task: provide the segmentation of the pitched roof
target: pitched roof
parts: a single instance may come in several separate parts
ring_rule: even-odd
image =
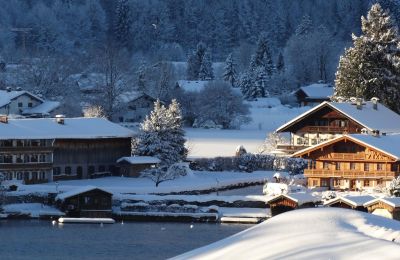
[[[128,157],[123,157],[117,160],[117,163],[124,161],[128,162],[130,164],[157,164],[161,162],[161,160],[156,157],[146,156],[132,156]]]
[[[0,107],[2,107],[8,104],[14,99],[20,96],[25,94],[30,96],[38,100],[43,102],[43,100],[37,96],[27,91],[12,91],[0,90]]]
[[[60,106],[60,102],[56,101],[44,101],[43,103],[39,105],[32,108],[28,108],[23,111],[22,114],[25,115],[31,115],[36,114],[47,115],[51,112],[53,111]]]
[[[102,118],[64,118],[64,124],[58,124],[54,118],[38,118],[36,119],[9,119],[7,123],[0,123],[0,140],[11,139],[88,139],[111,138],[126,138],[134,136],[134,132],[126,128]]]
[[[321,200],[317,197],[315,197],[308,193],[291,193],[289,194],[282,194],[272,197],[266,201],[268,203],[276,200],[280,198],[284,197],[298,203],[298,205],[301,205],[305,203],[312,202],[317,202]]]
[[[350,205],[354,207],[357,207],[362,206],[366,203],[375,199],[375,197],[368,195],[365,195],[361,196],[340,196],[334,199],[329,201],[330,202],[325,203],[325,206],[328,206],[340,201],[341,201]]]
[[[295,92],[297,93],[302,90],[307,97],[307,98],[314,99],[327,99],[334,94],[334,90],[332,86],[329,84],[321,84],[317,83],[319,84],[314,84],[307,86],[302,87],[297,91]]]
[[[356,122],[371,131],[376,130],[387,133],[400,133],[400,115],[389,109],[382,104],[378,104],[377,109],[374,109],[372,102],[368,101],[363,104],[362,109],[357,109],[355,105],[351,103],[347,102],[329,102],[325,101],[318,105],[314,107],[302,114],[296,117],[283,125],[276,130],[278,132],[282,132],[288,127],[300,121],[307,116],[319,110],[324,107],[329,107],[343,114],[352,120]]]
[[[400,197],[393,197],[389,198],[377,198],[368,202],[365,203],[364,206],[367,207],[374,204],[379,201],[389,205],[393,207],[400,207]]]
[[[64,200],[71,197],[75,196],[79,194],[91,191],[97,189],[110,194],[112,195],[112,193],[103,189],[93,186],[87,185],[89,186],[84,186],[74,189],[70,191],[64,192],[57,195],[55,199],[58,200]]]
[[[211,81],[193,80],[179,80],[178,83],[179,86],[184,90],[188,92],[199,92],[204,89],[205,85],[209,83]]]
[[[396,160],[400,160],[400,149],[397,148],[400,147],[400,135],[375,136],[370,135],[358,134],[353,134],[349,135],[345,135],[341,136],[335,138],[304,149],[297,152],[292,155],[294,157],[300,156],[304,154],[315,150],[327,145],[335,143],[341,140],[347,139],[360,144],[370,147],[387,155],[391,157]]]
[[[153,97],[152,96],[144,92],[140,91],[129,91],[122,93],[120,96],[120,100],[124,103],[128,103],[136,100],[142,97],[147,97],[154,101],[157,99]]]

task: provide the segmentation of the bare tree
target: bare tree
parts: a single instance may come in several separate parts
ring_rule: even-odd
[[[84,117],[90,117],[105,118],[106,116],[106,115],[102,106],[98,105],[93,105],[88,107],[83,110]]]

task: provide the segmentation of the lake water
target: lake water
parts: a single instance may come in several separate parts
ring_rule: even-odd
[[[114,260],[121,259],[164,259],[178,255],[190,250],[209,244],[239,232],[252,226],[251,225],[229,224],[150,222],[127,222],[101,226],[96,224],[76,224],[52,225],[51,221],[37,220],[0,220],[0,260],[12,259],[14,260],[23,259],[110,259]]]

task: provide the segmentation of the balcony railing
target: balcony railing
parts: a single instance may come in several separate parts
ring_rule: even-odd
[[[370,171],[348,170],[325,170],[309,169],[305,169],[303,174],[307,177],[328,177],[349,178],[393,178],[400,174],[399,173],[392,171]]]
[[[283,144],[278,144],[276,150],[284,151],[286,152],[290,152],[294,153],[295,152],[303,149],[309,147],[308,145],[299,145]]]
[[[320,158],[323,159],[345,160],[365,160],[365,154],[363,153],[358,154],[348,153],[330,153],[325,155],[324,155]]]
[[[301,131],[301,132],[316,133],[345,133],[343,132],[352,133],[356,133],[357,131],[357,129],[352,127],[347,127],[329,126],[305,126]]]
[[[34,169],[51,169],[53,164],[52,162],[36,162],[32,163],[1,163],[0,165],[0,169],[3,170],[15,170]]]

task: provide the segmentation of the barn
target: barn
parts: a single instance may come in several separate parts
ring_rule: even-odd
[[[367,195],[363,196],[340,196],[325,203],[324,206],[333,207],[343,208],[350,209],[354,209],[360,211],[366,212],[368,211],[366,207],[364,207],[364,204],[375,199],[375,197]]]
[[[315,207],[317,203],[321,200],[315,197],[310,194],[306,193],[293,193],[291,194],[283,194],[275,196],[269,199],[266,203],[270,206],[271,214],[273,216],[292,210],[300,208],[308,208]]]
[[[400,197],[396,197],[392,198],[378,198],[368,202],[363,205],[367,208],[369,213],[392,219],[400,220]]]
[[[127,177],[139,177],[141,173],[143,170],[153,168],[157,166],[161,161],[157,157],[145,156],[131,156],[129,157],[123,157],[117,160],[117,162],[119,169],[120,174]]]
[[[55,199],[57,207],[62,211],[66,213],[66,216],[71,217],[80,217],[99,218],[110,217],[112,212],[112,193],[102,189],[92,186],[84,186],[70,191],[58,194]]]

